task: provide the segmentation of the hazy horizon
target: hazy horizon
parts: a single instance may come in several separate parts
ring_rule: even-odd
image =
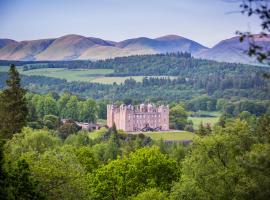
[[[75,1],[71,0],[49,0],[45,1],[19,0],[10,1],[6,0],[0,0],[0,38],[7,38],[19,41],[49,38],[54,38],[69,34],[76,34],[91,37],[95,37],[108,40],[119,41],[131,38],[142,37],[154,38],[172,34],[181,36],[198,42],[208,47],[211,47],[220,41],[235,36],[236,30],[245,31],[259,32],[260,28],[257,19],[245,17],[239,11],[239,2],[228,0],[208,0],[202,1],[196,0],[192,1],[180,0],[148,0],[147,2],[142,0],[133,1],[115,0],[79,0]]]

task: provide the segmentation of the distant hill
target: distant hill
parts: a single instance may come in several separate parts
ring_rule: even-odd
[[[88,59],[93,60],[111,58],[123,56],[136,55],[153,54],[160,53],[183,52],[196,53],[208,48],[196,42],[176,35],[169,35],[154,39],[143,37],[130,39],[118,42],[104,40],[92,37],[86,37],[78,35],[67,35],[58,38],[17,42],[12,40],[4,39],[0,40],[0,59],[3,60],[67,60]]]
[[[204,50],[200,52],[194,53],[196,54],[192,55],[198,58],[201,58],[219,61],[225,62],[229,62],[250,63],[254,63],[258,62],[254,58],[250,58],[246,53],[248,49],[248,41],[240,42],[239,37],[232,37],[234,38],[227,39],[220,42],[212,48]],[[270,48],[270,37],[260,38],[256,36],[255,35],[254,40],[254,41],[257,45],[262,46],[265,50],[269,50]]]
[[[18,42],[15,41],[10,39],[0,39],[0,49],[5,46],[18,43]]]
[[[249,64],[256,63],[256,60],[247,56],[245,52],[248,48],[248,43],[246,42],[240,43],[239,37],[235,37],[221,41],[212,48],[208,48],[192,40],[176,35],[167,35],[153,39],[145,37],[133,38],[118,42],[97,38],[71,34],[57,38],[25,41],[18,42],[10,39],[0,39],[0,60],[12,60],[35,61],[40,61],[44,60],[48,61],[63,60],[99,60],[118,57],[136,55],[141,55],[163,53],[186,52],[191,53],[193,57],[226,62],[249,63]],[[270,37],[263,38],[255,37],[255,42],[266,49],[270,49]]]

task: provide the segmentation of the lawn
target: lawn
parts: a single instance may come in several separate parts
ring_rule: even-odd
[[[10,67],[8,66],[0,66],[0,72],[7,72],[8,71]],[[20,68],[18,67],[17,67],[18,69]]]
[[[65,79],[68,81],[91,81],[97,77],[102,77],[106,74],[112,73],[114,71],[111,69],[75,69],[55,68],[45,68],[41,69],[37,69],[26,71],[21,71],[22,74],[31,76],[32,75],[40,75],[57,78]]]
[[[123,83],[124,83],[124,81],[131,78],[137,81],[137,82],[141,82],[145,76],[129,76],[125,77],[98,77],[92,80],[91,82],[106,84],[113,84],[114,82],[118,84]],[[160,77],[158,78],[169,77],[167,76],[146,76],[149,77]],[[172,79],[176,77],[173,76],[168,76]]]
[[[169,141],[179,141],[192,140],[194,136],[194,134],[189,132],[184,131],[180,131],[178,132],[152,132],[142,133],[145,135],[149,137],[154,140],[159,140],[161,139]]]
[[[145,76],[138,76],[116,77],[105,77],[106,73],[107,74],[113,73],[113,69],[77,69],[55,68],[49,68],[35,69],[26,71],[22,71],[22,67],[17,67],[18,71],[22,74],[30,76],[33,75],[46,76],[56,78],[65,79],[68,81],[83,81],[96,83],[109,84],[118,83],[116,84],[124,83],[125,80],[132,78],[138,82],[141,82]],[[0,72],[7,71],[8,71],[9,67],[7,66],[0,66]],[[164,77],[169,77],[167,76],[147,76],[150,77],[157,77],[161,78]],[[173,79],[177,77],[171,76],[169,78]]]
[[[219,121],[219,116],[220,118],[221,113],[217,112],[201,112],[201,114],[205,114],[213,116],[211,117],[189,117],[188,119],[192,120],[193,124],[195,129],[197,129],[200,124],[201,123],[205,124],[210,123],[208,124],[213,125]]]

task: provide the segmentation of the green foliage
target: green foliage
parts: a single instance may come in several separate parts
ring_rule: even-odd
[[[154,188],[150,189],[148,189],[148,190],[139,194],[135,197],[131,198],[131,200],[166,200],[170,199],[168,197],[168,193],[160,191]]]
[[[234,122],[229,124],[224,128],[216,127],[211,135],[203,137],[204,138],[199,137],[195,139],[191,149],[191,154],[185,158],[182,164],[182,174],[179,182],[175,184],[172,190],[172,198],[175,199],[266,199],[269,195],[269,190],[268,190],[270,181],[267,170],[269,171],[267,164],[269,161],[269,144],[256,144],[257,140],[251,128],[244,122],[237,120]]]
[[[4,159],[3,150],[4,142],[2,141],[0,141],[0,195],[1,199],[5,200],[6,199],[7,199],[6,182],[7,174],[5,170],[4,169],[4,161],[3,157]]]
[[[196,111],[201,110],[208,111],[212,111],[216,110],[216,103],[217,105],[216,99],[213,98],[206,95],[203,95],[192,99],[187,103],[187,107],[189,110]]]
[[[11,200],[16,199],[25,200],[40,199],[44,199],[44,197],[42,193],[38,190],[38,185],[39,183],[35,180],[33,178],[30,173],[30,171],[28,163],[24,160],[19,160],[14,164],[16,164],[14,167],[9,165],[11,164],[4,159],[3,150],[3,146],[4,144],[1,140],[0,149],[0,198],[4,200]],[[6,165],[8,166],[3,166]]]
[[[8,177],[6,181],[7,187],[7,195],[8,193],[7,199],[12,200],[12,199],[27,200],[37,200],[44,199],[44,197],[42,193],[38,190],[38,182],[34,180],[31,176],[29,167],[28,163],[24,160],[19,160],[15,169],[10,170]]]
[[[169,118],[170,124],[170,128],[174,129],[183,130],[184,130],[185,126],[187,123],[187,117],[188,117],[186,112],[183,106],[179,104],[177,105],[176,105],[171,108],[170,109],[170,120]]]
[[[70,135],[73,134],[77,133],[81,128],[81,127],[76,124],[73,120],[66,120],[64,124],[61,125],[58,129],[58,134],[60,138],[65,139]]]
[[[108,101],[107,103],[105,102],[101,102],[103,101],[99,102],[98,103],[98,118],[101,119],[107,119],[107,107]]]
[[[250,99],[264,99],[266,100],[270,98],[268,90],[269,82],[264,79],[262,74],[270,72],[270,68],[231,63],[221,63],[213,61],[192,58],[190,56],[178,54],[161,54],[156,55],[145,55],[131,56],[105,60],[95,62],[87,61],[47,62],[48,65],[71,68],[76,68],[76,71],[61,68],[62,71],[66,71],[66,74],[62,74],[60,78],[65,78],[70,80],[70,73],[84,72],[80,68],[86,68],[100,70],[107,68],[113,69],[113,73],[107,74],[112,81],[116,80],[120,78],[125,79],[124,83],[112,85],[86,82],[69,82],[63,79],[52,78],[41,76],[22,76],[23,84],[26,88],[33,92],[44,93],[51,91],[59,93],[67,91],[74,94],[95,99],[118,100],[132,100],[134,102],[140,102],[146,99],[153,101],[183,101],[192,99],[195,101],[190,105],[192,109],[197,108],[211,110],[215,109],[217,101],[216,98],[231,99],[231,97],[240,97]],[[4,88],[4,82],[7,78],[6,72],[0,72],[0,88]],[[79,77],[80,80],[85,79],[89,80],[89,77]],[[138,81],[138,74],[143,81]],[[132,75],[135,79],[127,79]],[[198,101],[204,102],[201,105]],[[175,77],[168,78],[170,75]]]
[[[35,130],[28,128],[24,128],[21,134],[15,134],[13,138],[7,142],[5,146],[5,150],[8,155],[7,159],[14,160],[18,160],[22,154],[33,151],[37,153],[43,153],[47,151],[48,150],[53,149],[60,145],[61,144],[61,140],[55,136],[54,137],[53,132],[49,132],[45,130]]]
[[[77,158],[82,166],[84,167],[86,172],[92,172],[97,169],[98,165],[98,161],[95,156],[93,152],[92,148],[88,147],[81,147],[76,150],[76,154]]]
[[[206,126],[201,122],[199,126],[197,132],[196,130],[196,134],[200,135],[201,136],[205,136],[211,134],[212,130],[210,124],[208,123],[207,122]]]
[[[78,103],[78,110],[79,108],[78,117],[79,121],[96,122],[97,118],[97,114],[98,109],[95,101],[91,99],[87,99],[86,101],[82,101]],[[68,104],[67,105],[68,107]]]
[[[75,147],[88,146],[92,146],[93,142],[91,138],[90,140],[89,134],[81,131],[76,134],[72,134],[67,137],[64,142],[66,144],[71,145]]]
[[[266,144],[257,144],[253,145],[250,151],[246,153],[242,159],[240,160],[242,165],[245,170],[246,177],[242,177],[242,182],[240,187],[238,188],[236,196],[237,199],[256,199],[254,200],[268,199],[270,196],[270,168],[270,143]]]
[[[45,126],[50,129],[54,129],[54,130],[56,129],[60,126],[61,122],[60,120],[57,116],[53,115],[45,115],[43,119],[43,122],[44,126]]]
[[[132,195],[136,195],[148,188],[156,187],[162,190],[169,190],[171,185],[173,181],[177,179],[177,169],[176,162],[170,159],[166,156],[161,153],[157,148],[142,148],[122,159],[119,159],[112,161],[107,165],[98,169],[93,175],[89,175],[88,178],[90,186],[90,192],[94,195],[94,199],[124,199]]]
[[[6,82],[7,86],[7,88],[0,93],[0,136],[2,139],[6,139],[11,138],[13,134],[18,133],[20,132],[22,128],[26,125],[27,121],[27,115],[28,113],[27,104],[25,99],[25,95],[26,91],[25,90],[21,88],[21,84],[20,82],[21,80],[18,72],[15,67],[15,65],[11,65],[10,67],[9,74],[9,78]]]
[[[38,154],[34,152],[30,152],[23,155],[23,156],[27,161],[30,165],[30,169],[35,179],[42,183],[40,187],[40,191],[46,194],[47,199],[87,199],[86,190],[85,173],[85,169],[80,163],[75,153],[75,149],[67,146],[60,149],[50,150],[47,151],[42,154]]]
[[[56,129],[59,125],[54,124],[55,120],[52,121],[52,117],[47,121],[43,118],[47,115],[51,115],[50,116],[54,115],[60,118],[65,119],[70,119],[78,121],[87,122],[96,122],[99,110],[97,103],[93,99],[89,98],[85,100],[83,99],[79,99],[75,96],[68,93],[64,93],[60,96],[54,95],[51,93],[44,95],[33,94],[29,93],[27,96],[28,104],[29,109],[30,108],[31,112],[31,116],[29,119],[30,122],[39,121],[40,119],[43,120],[44,125],[51,129]]]
[[[257,122],[256,131],[256,135],[258,135],[259,141],[263,143],[270,143],[270,115],[265,115],[261,117],[260,117]]]
[[[78,100],[76,96],[71,96],[69,100],[67,101],[66,108],[64,111],[64,116],[69,119],[74,119],[74,120],[78,118]]]

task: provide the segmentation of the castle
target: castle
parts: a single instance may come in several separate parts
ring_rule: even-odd
[[[159,130],[166,131],[164,130],[169,130],[169,106],[162,105],[157,107],[149,103],[150,104],[140,104],[139,106],[125,105],[118,106],[114,105],[107,105],[107,126],[111,128],[115,122],[115,124],[117,129],[121,129],[128,132],[138,131]]]

